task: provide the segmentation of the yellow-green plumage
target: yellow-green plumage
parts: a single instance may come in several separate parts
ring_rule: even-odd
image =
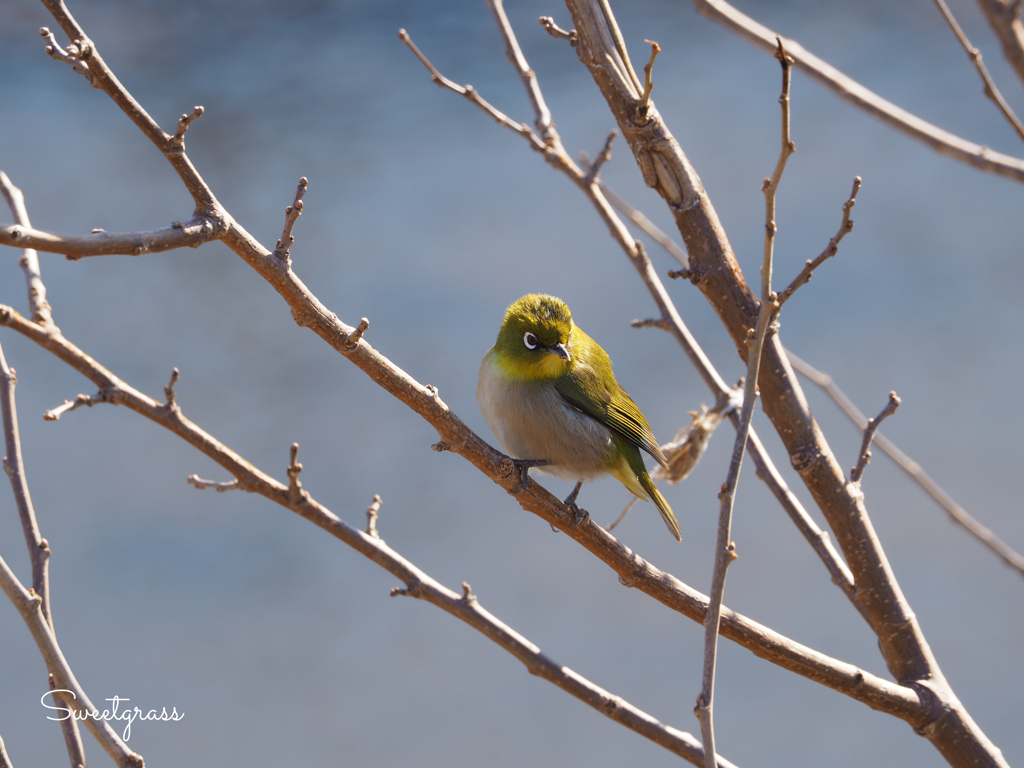
[[[477,391],[479,407],[504,450],[514,458],[550,462],[538,470],[560,478],[580,482],[611,474],[639,498],[653,500],[674,537],[681,541],[681,529],[673,511],[654,485],[643,463],[641,448],[666,467],[667,463],[642,413],[615,379],[610,359],[603,349],[573,323],[568,306],[553,296],[530,294],[513,303],[507,310],[497,340],[482,361]]]

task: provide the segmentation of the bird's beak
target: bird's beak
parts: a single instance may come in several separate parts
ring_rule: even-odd
[[[550,352],[568,361],[572,361],[570,355],[563,342],[559,344],[549,347]]]

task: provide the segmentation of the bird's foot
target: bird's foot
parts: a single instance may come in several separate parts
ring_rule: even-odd
[[[590,517],[589,512],[583,509],[576,504],[576,500],[582,486],[582,481],[576,483],[576,487],[564,501],[570,508],[574,515],[574,522],[570,524],[570,528],[576,528],[584,523],[589,521]]]
[[[521,493],[527,486],[529,478],[528,471],[530,468],[550,465],[551,461],[542,459],[511,459],[512,464],[519,471],[520,479],[519,488],[511,493],[516,494]]]

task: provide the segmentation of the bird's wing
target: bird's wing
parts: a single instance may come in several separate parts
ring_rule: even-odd
[[[651,455],[663,466],[667,466],[667,462],[644,416],[623,388],[609,375],[602,377],[610,386],[603,384],[602,379],[590,365],[576,365],[573,370],[555,381],[555,389],[568,404],[612,430]]]

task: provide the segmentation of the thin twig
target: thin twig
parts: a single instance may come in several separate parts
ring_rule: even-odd
[[[880,432],[876,432],[873,443],[885,453],[938,504],[948,513],[954,522],[960,525],[1001,558],[1008,565],[1024,576],[1024,557],[1008,545],[966,511],[913,460]],[[867,419],[835,383],[831,376],[818,370],[787,349],[787,355],[795,370],[823,389],[860,430],[866,427]]]
[[[844,99],[899,131],[929,146],[935,151],[981,170],[1024,182],[1024,160],[1006,155],[961,138],[937,127],[891,103],[842,73],[821,59],[807,51],[794,40],[783,38],[787,52],[793,57],[798,67]],[[740,12],[724,0],[693,0],[697,10],[766,51],[775,51],[777,34]]]
[[[290,247],[294,242],[294,238],[291,233],[295,223],[303,210],[303,198],[308,186],[308,181],[306,177],[301,177],[292,204],[286,208],[286,217],[282,235],[278,241],[274,252],[277,257],[285,261],[290,258]]]
[[[171,226],[149,231],[126,233],[108,233],[99,229],[86,236],[62,235],[36,230],[28,226],[14,225],[0,228],[0,245],[34,249],[46,252],[64,254],[72,261],[83,257],[109,255],[137,255],[162,252],[183,247],[195,247],[219,238],[223,233],[218,231],[209,217],[197,216],[185,222],[173,222]]]
[[[367,318],[363,316],[355,329],[350,333],[346,343],[349,348],[355,348],[358,344],[363,335],[369,326],[369,322]]]
[[[176,399],[175,385],[180,379],[180,372],[178,368],[174,367],[168,384],[164,387],[164,392],[166,400],[166,405],[168,408],[172,408],[176,406],[175,398]]]
[[[659,318],[635,319],[631,321],[630,325],[634,328],[657,327],[663,330],[669,330],[669,323],[663,318]]]
[[[297,461],[299,447],[299,443],[296,442],[291,445],[290,452],[290,462],[287,468],[286,473],[289,479],[289,497],[296,503],[302,498],[309,495],[303,489],[299,476],[304,466]]]
[[[546,16],[541,16],[538,20],[547,32],[554,37],[567,40],[571,46],[575,46],[577,38],[576,30],[565,30],[560,28],[554,21],[552,17]]]
[[[553,124],[550,113],[539,87],[535,73],[529,66],[514,36],[504,36],[507,57],[519,74],[534,110],[535,117],[534,126],[545,144],[549,144],[553,141],[558,141],[558,135]],[[510,27],[503,5],[503,0],[486,0],[499,28],[506,28]]]
[[[55,421],[59,420],[61,416],[78,408],[84,406],[91,407],[98,403],[107,402],[106,395],[104,392],[99,392],[95,395],[91,396],[84,394],[80,394],[73,400],[66,400],[60,405],[43,413],[44,420],[51,421]]]
[[[70,13],[63,0],[42,0],[43,4],[54,18],[71,41],[65,52],[73,61],[68,62],[88,77],[92,86],[105,92],[160,151],[176,171],[195,202],[198,215],[209,218],[219,236],[225,233],[230,219],[188,158],[182,146],[178,146],[169,141],[172,137],[163,130],[122,85],[105,63],[97,47]],[[54,41],[51,45],[55,51],[47,51],[52,55],[59,48]]]
[[[27,285],[30,314],[34,321],[43,325],[53,325],[51,313],[52,309],[46,298],[46,289],[41,277],[40,267],[36,249],[22,244],[22,254],[19,258],[19,263],[25,275]],[[31,225],[21,190],[15,186],[4,172],[0,169],[0,191],[6,199],[16,226],[31,229]]]
[[[142,757],[131,750],[105,720],[87,715],[96,709],[77,680],[62,653],[51,628],[43,613],[41,597],[32,590],[27,590],[20,582],[4,560],[0,557],[0,587],[22,615],[35,642],[58,689],[71,691],[73,695],[60,698],[65,706],[74,710],[102,747],[120,768],[141,768],[143,762]]]
[[[862,443],[857,463],[851,472],[851,482],[859,484],[865,469],[871,458],[870,448],[875,432],[883,420],[894,413],[900,404],[900,399],[894,391],[890,391],[887,404],[877,417],[868,420],[863,435]]]
[[[790,134],[790,116],[789,97],[792,59],[787,56],[780,38],[776,55],[782,69],[782,92],[780,98],[782,125],[780,154],[772,179],[766,179],[763,188],[766,201],[765,241],[760,304],[756,327],[750,334],[751,344],[747,359],[748,366],[737,434],[727,477],[719,495],[720,513],[708,614],[705,620],[705,635],[703,681],[694,711],[700,722],[705,754],[714,754],[716,750],[713,722],[714,687],[717,658],[717,647],[722,604],[728,567],[736,557],[735,546],[731,539],[731,524],[736,491],[748,438],[757,392],[757,384],[762,353],[770,325],[779,307],[777,299],[771,288],[774,237],[777,230],[775,215],[776,193],[788,159],[795,150]],[[715,768],[710,761],[706,768]]]
[[[375,493],[373,501],[366,511],[367,523],[366,534],[374,538],[380,539],[380,535],[377,529],[376,524],[378,519],[378,515],[382,502],[381,497]]]
[[[479,96],[478,92],[470,85],[463,87],[443,76],[417,47],[405,29],[400,29],[398,33],[400,40],[408,46],[421,62],[431,73],[433,82],[465,97],[485,111],[499,123],[529,140],[534,149],[543,153],[546,149],[545,141],[524,123],[516,123]]]
[[[803,269],[788,287],[778,295],[778,299],[780,307],[803,285],[809,281],[815,269],[827,259],[832,257],[837,253],[839,244],[854,225],[850,215],[862,182],[861,177],[857,176],[854,180],[851,195],[844,204],[842,221],[836,235],[831,238],[827,247],[815,259],[807,261]]]
[[[650,98],[653,88],[653,82],[652,78],[653,68],[656,58],[661,49],[658,43],[654,41],[644,39],[651,47],[651,54],[649,62],[644,67],[644,72],[645,78],[644,87],[637,110],[640,117],[646,116],[650,103]]]
[[[615,129],[609,133],[602,150],[597,157],[594,163],[589,167],[583,180],[585,184],[590,185],[596,183],[600,183],[600,172],[602,167],[611,157],[611,151],[613,142],[618,133]]]
[[[995,103],[998,108],[1020,137],[1024,140],[1024,127],[1005,100],[989,74],[983,62],[982,55],[978,49],[971,44],[950,10],[943,0],[933,0],[944,17],[967,54],[974,64],[977,71],[983,82],[985,95]]]
[[[240,484],[237,478],[227,481],[219,481],[207,480],[200,478],[197,474],[192,474],[187,477],[186,481],[198,489],[213,488],[219,492],[240,489]]]
[[[40,34],[48,43],[45,47],[44,51],[54,59],[65,63],[72,67],[75,71],[84,76],[89,83],[97,87],[92,72],[89,67],[80,57],[82,52],[80,47],[73,44],[68,46],[66,50],[60,47],[51,31],[46,26],[39,29]]]
[[[15,397],[15,388],[17,380],[14,369],[9,368],[2,347],[0,347],[0,409],[2,413],[6,455],[3,460],[3,465],[11,483],[25,538],[32,570],[32,589],[40,599],[39,609],[51,632],[55,632],[50,603],[49,563],[51,552],[48,541],[41,535],[32,500],[25,469],[21,446]],[[61,726],[69,756],[72,765],[85,764],[84,748],[77,722],[72,718],[61,719]],[[47,327],[55,328],[51,322]],[[63,697],[58,697],[62,703]]]
[[[603,194],[612,205],[638,226],[664,249],[685,267],[688,267],[688,258],[685,249],[655,225],[640,211],[632,206],[607,186],[605,180],[599,179],[598,184]],[[581,165],[586,169],[589,165],[586,155],[580,154]]]
[[[191,123],[201,117],[204,112],[204,107],[196,105],[191,113],[183,114],[179,120],[177,128],[174,135],[168,139],[168,143],[180,148],[184,148],[184,137],[187,130]]]

